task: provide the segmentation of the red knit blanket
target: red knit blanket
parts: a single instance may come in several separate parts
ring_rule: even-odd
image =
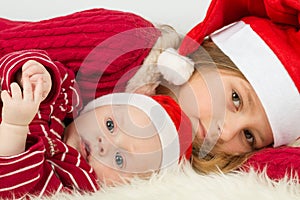
[[[252,155],[242,167],[244,169],[248,170],[250,166],[261,173],[264,169],[268,176],[272,179],[277,180],[284,178],[286,176],[290,178],[295,178],[300,172],[300,147],[294,147],[285,146],[278,148],[266,148],[257,152]]]
[[[154,27],[152,23],[139,16],[132,13],[102,9],[91,9],[64,16],[36,22],[15,22],[0,18],[0,57],[10,52],[27,49],[41,49],[46,51],[52,60],[58,61],[67,67],[73,70],[77,75],[76,79],[82,92],[82,96],[84,103],[88,102],[95,97],[98,97],[108,93],[124,91],[127,82],[132,77],[142,64],[160,35],[160,31]]]

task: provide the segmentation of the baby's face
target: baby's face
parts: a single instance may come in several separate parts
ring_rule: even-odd
[[[155,128],[147,115],[142,111],[132,106],[122,105],[114,106],[102,106],[93,111],[84,114],[79,117],[70,125],[66,131],[67,137],[66,142],[80,151],[83,156],[95,171],[100,181],[109,185],[121,182],[123,178],[130,178],[134,176],[145,177],[153,172],[158,171],[161,165],[162,155],[160,139]]]

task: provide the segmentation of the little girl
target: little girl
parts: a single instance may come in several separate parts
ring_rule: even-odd
[[[77,119],[65,128],[64,123],[69,116],[81,108],[80,95],[72,72],[65,69],[57,62],[53,62],[43,51],[33,50],[10,53],[1,59],[1,75],[2,85],[1,99],[3,104],[2,109],[0,129],[0,198],[24,198],[29,195],[43,196],[59,192],[70,192],[76,190],[82,192],[96,192],[102,184],[113,185],[136,176],[146,178],[154,172],[158,172],[172,166],[177,165],[181,157],[190,158],[192,137],[191,132],[191,124],[176,102],[167,96],[155,96],[151,98],[144,95],[121,93],[103,96],[89,103]]]
[[[300,88],[299,63],[300,59],[299,55],[299,2],[291,1],[240,1],[212,0],[205,19],[191,30],[184,39],[178,50],[178,55],[185,56],[194,53],[196,64],[201,67],[183,88],[187,88],[186,92],[177,92],[180,105],[188,116],[193,116],[201,122],[199,126],[204,126],[207,134],[199,133],[194,141],[195,153],[193,157],[194,162],[201,162],[204,151],[204,161],[211,159],[221,163],[227,156],[219,152],[225,152],[228,156],[232,155],[239,163],[247,157],[248,152],[252,152],[267,146],[277,147],[288,144],[299,138],[300,128],[299,120],[300,114],[300,105],[299,92]],[[276,151],[265,158],[272,158],[272,166],[281,166],[284,167],[273,172],[280,171],[281,176],[290,170],[279,163],[281,159],[276,159]],[[291,156],[286,156],[288,167],[298,166]],[[207,138],[217,138],[218,142],[213,151],[210,151],[212,146]],[[207,162],[203,162],[203,166],[194,165],[199,171],[208,170]],[[268,159],[262,160],[258,159],[256,165],[268,163]],[[208,144],[209,148],[199,148],[199,143]],[[217,67],[219,75],[214,75],[213,69]],[[223,161],[224,165],[228,167],[227,163]],[[191,99],[186,99],[188,95]],[[208,35],[209,39],[205,39]],[[285,152],[281,150],[277,152]]]

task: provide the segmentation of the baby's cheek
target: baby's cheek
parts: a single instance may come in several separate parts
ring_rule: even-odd
[[[110,173],[114,171],[108,167],[107,166],[103,164],[99,161],[92,157],[94,156],[90,155],[87,158],[87,160],[90,166],[92,167],[96,174],[98,179],[102,182],[105,178],[106,175],[108,177],[113,175]]]
[[[114,186],[117,184],[123,184],[125,183],[125,179],[123,179],[120,177],[126,178],[127,176],[120,171],[102,164],[98,161],[92,158],[90,158],[88,159],[89,163],[94,170],[98,179],[102,185],[110,186]]]

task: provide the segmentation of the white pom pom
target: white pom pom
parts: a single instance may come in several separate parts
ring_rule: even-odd
[[[165,79],[175,85],[181,85],[188,81],[194,70],[194,62],[190,59],[184,56],[178,54],[178,53],[175,49],[171,48],[170,48],[168,49],[167,49],[162,53],[160,55],[157,62],[158,66],[158,68]]]

